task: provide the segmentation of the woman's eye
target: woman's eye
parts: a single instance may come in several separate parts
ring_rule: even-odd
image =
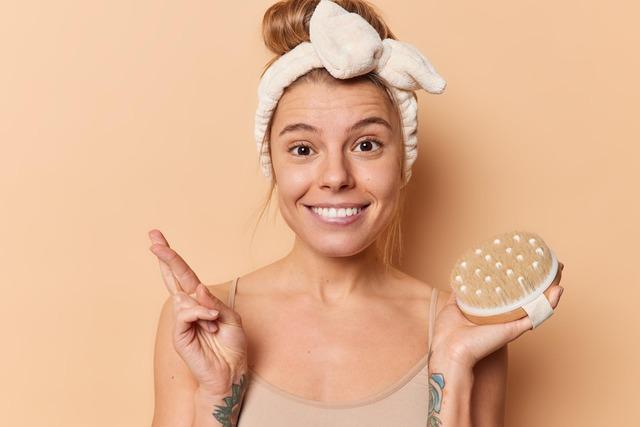
[[[367,140],[360,141],[356,146],[357,147],[361,147],[361,149],[355,151],[373,151],[379,148],[382,145],[379,142],[371,139],[367,139]]]
[[[311,154],[311,147],[307,145],[301,144],[289,148],[289,152],[295,155],[296,156],[307,156]]]

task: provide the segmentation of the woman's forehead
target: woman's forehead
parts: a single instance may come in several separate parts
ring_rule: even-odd
[[[320,122],[327,120],[351,122],[359,120],[365,116],[372,116],[381,117],[395,127],[394,111],[383,88],[376,87],[373,83],[363,82],[342,83],[306,82],[294,85],[288,88],[280,99],[274,117],[274,128],[287,126],[288,122],[305,120]]]

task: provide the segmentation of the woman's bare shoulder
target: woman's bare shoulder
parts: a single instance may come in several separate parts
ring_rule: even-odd
[[[239,283],[242,283],[242,291],[245,292],[249,289],[252,289],[252,285],[269,282],[269,266],[265,266],[253,271],[248,272],[239,276],[238,275]],[[232,283],[235,278],[233,278],[227,281],[209,285],[205,285],[214,296],[227,304]]]
[[[402,281],[404,286],[409,286],[415,288],[417,292],[423,293],[425,292],[431,297],[433,288],[437,288],[438,292],[436,309],[436,313],[439,313],[445,305],[451,294],[451,290],[448,288],[444,288],[440,286],[435,286],[399,270],[396,270],[396,276]]]

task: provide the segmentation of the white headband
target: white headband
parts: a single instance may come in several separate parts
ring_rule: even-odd
[[[263,174],[267,177],[271,175],[268,143],[260,152],[263,139],[270,119],[284,90],[299,77],[316,68],[325,68],[334,78],[347,79],[373,71],[387,82],[397,102],[402,121],[405,151],[405,183],[410,179],[412,166],[417,156],[417,104],[412,91],[422,88],[431,93],[438,94],[444,91],[446,83],[426,58],[413,45],[388,38],[382,40],[376,30],[358,14],[348,12],[331,0],[321,0],[315,8],[309,23],[310,42],[303,42],[277,59],[263,74],[258,87],[258,105],[256,113],[254,133]]]

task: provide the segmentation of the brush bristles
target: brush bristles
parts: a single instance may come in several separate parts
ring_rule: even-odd
[[[499,235],[467,251],[458,260],[452,271],[450,283],[459,300],[468,306],[480,308],[493,308],[506,306],[524,298],[540,287],[552,268],[552,261],[549,248],[541,238],[535,233],[516,231]]]

